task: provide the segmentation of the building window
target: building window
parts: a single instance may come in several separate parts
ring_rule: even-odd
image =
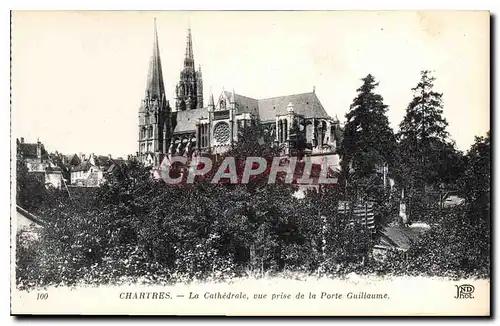
[[[153,137],[153,128],[151,125],[148,129],[148,137],[151,138]]]
[[[214,128],[214,132],[213,132],[215,140],[220,143],[225,143],[229,141],[230,135],[230,129],[228,124],[224,122],[218,122]]]
[[[209,143],[208,139],[209,133],[209,125],[207,124],[203,124],[199,126],[201,127],[201,128],[200,147],[203,147],[201,148],[209,147]]]
[[[223,99],[221,99],[219,105],[220,109],[226,110],[224,109],[226,109],[226,101]]]

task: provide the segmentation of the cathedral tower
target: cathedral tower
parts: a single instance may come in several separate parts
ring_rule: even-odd
[[[166,97],[159,50],[158,37],[156,26],[156,20],[155,18],[154,29],[153,52],[150,60],[145,94],[139,109],[139,159],[144,162],[154,160],[154,164],[160,159],[159,154],[164,152],[165,142],[170,135],[169,129],[170,125],[169,122],[170,108]]]
[[[196,71],[193,52],[191,30],[189,27],[186,44],[186,49],[184,61],[184,66],[180,74],[180,80],[176,87],[176,110],[181,111],[200,108],[203,108],[203,85],[201,67]]]

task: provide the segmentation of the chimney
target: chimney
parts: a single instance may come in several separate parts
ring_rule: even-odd
[[[41,141],[40,143],[39,139],[37,139],[37,158],[40,159],[41,159],[42,154],[41,147]]]
[[[21,137],[20,139],[20,143],[23,144],[24,142],[24,137]]]
[[[84,161],[85,161],[85,154],[81,154],[81,160]]]
[[[112,160],[112,155],[110,154],[108,154],[108,159],[111,160]]]
[[[315,93],[315,86],[313,86],[313,93]]]

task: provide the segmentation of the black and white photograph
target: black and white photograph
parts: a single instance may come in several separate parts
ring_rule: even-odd
[[[490,316],[491,231],[490,12],[484,11],[11,11],[11,315],[68,315],[373,316]]]

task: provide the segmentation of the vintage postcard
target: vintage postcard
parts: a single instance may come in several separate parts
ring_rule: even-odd
[[[489,316],[491,252],[490,12],[482,11],[13,11],[11,15],[11,314],[295,316]]]

